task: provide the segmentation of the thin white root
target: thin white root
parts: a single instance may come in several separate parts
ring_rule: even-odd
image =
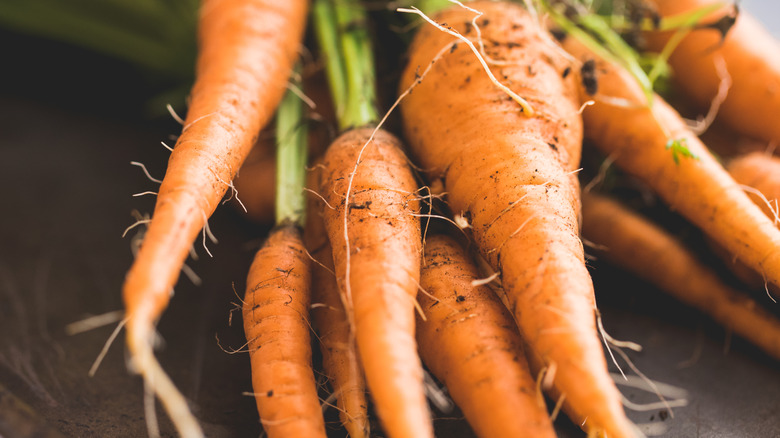
[[[468,38],[455,31],[451,28],[445,27],[430,18],[417,8],[412,6],[411,8],[400,8],[396,9],[397,12],[410,13],[418,15],[426,21],[441,31],[453,36],[464,42],[470,48],[477,58],[491,81],[496,86],[518,103],[522,109],[524,116],[531,117],[535,116],[535,111],[527,101],[497,79],[493,74],[480,52]]]
[[[426,395],[431,402],[443,413],[448,413],[452,411],[454,407],[454,403],[452,401],[446,394],[436,383],[427,371],[424,371],[424,386]]]
[[[97,370],[102,362],[108,351],[110,347],[128,320],[122,319],[107,340],[89,371],[88,374],[91,378],[96,374]]]
[[[126,236],[129,231],[138,226],[144,224],[149,224],[151,221],[151,219],[140,219],[142,220],[137,220],[137,221],[126,228],[122,234],[122,239]]]
[[[153,191],[146,191],[144,192],[136,193],[131,196],[134,197],[139,197],[148,195],[152,195],[157,196],[158,194],[157,192]]]
[[[166,104],[166,108],[173,119],[181,125],[184,125],[185,121],[177,114],[175,110],[171,104]]]
[[[165,142],[161,141],[161,145],[171,152],[173,152],[173,148],[167,145]]]
[[[197,420],[191,412],[185,399],[175,386],[154,357],[151,348],[146,345],[141,345],[133,358],[134,365],[143,377],[146,385],[157,395],[167,412],[178,432],[182,437],[193,438],[203,438],[204,434]]]
[[[716,117],[721,105],[726,98],[729,90],[732,84],[732,80],[725,62],[721,55],[715,55],[713,59],[716,69],[717,74],[720,80],[717,92],[711,103],[710,108],[704,118],[696,121],[687,121],[688,127],[698,136],[706,132],[714,121]]]
[[[137,166],[141,168],[148,179],[153,182],[160,184],[162,183],[162,181],[151,176],[144,164],[139,162],[133,161],[131,161],[130,165],[134,165]]]
[[[117,310],[89,317],[82,320],[71,323],[65,326],[65,332],[70,336],[78,334],[121,321],[124,315],[124,310]]]
[[[485,278],[472,280],[471,282],[471,286],[476,287],[477,287],[488,284],[492,282],[498,278],[500,274],[496,272],[491,275]]]
[[[144,381],[144,411],[147,428],[147,432],[150,438],[159,438],[160,436],[159,424],[156,413],[155,404],[154,393],[147,383],[148,382]]]
[[[316,103],[312,99],[305,95],[305,94],[299,87],[292,83],[288,82],[287,85],[287,89],[289,90],[304,102],[310,109],[315,110],[316,108]]]

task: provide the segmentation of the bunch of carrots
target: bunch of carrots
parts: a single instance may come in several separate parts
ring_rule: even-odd
[[[202,0],[198,17],[198,61],[187,114],[157,195],[156,206],[123,289],[129,366],[161,401],[182,437],[204,436],[199,423],[154,356],[155,330],[196,240],[209,238],[208,219],[226,195],[255,220],[276,223],[251,265],[243,302],[243,318],[259,420],[269,437],[326,437],[316,375],[325,375],[343,426],[351,437],[371,437],[374,417],[388,437],[434,437],[429,403],[432,377],[445,387],[479,437],[555,436],[552,419],[562,410],[591,437],[635,437],[643,434],[627,417],[601,345],[605,339],[585,255],[590,253],[646,279],[780,359],[780,320],[768,310],[780,285],[779,160],[772,155],[780,134],[773,117],[780,112],[780,46],[735,6],[706,0],[624,1],[624,15],[589,10],[586,2],[567,0],[449,2],[433,0],[395,10],[416,27],[391,106],[380,104],[370,21],[377,19],[354,0]],[[766,288],[766,296],[757,299],[733,288],[670,231],[634,211],[610,192],[610,181],[632,178],[670,209],[698,228],[748,288]],[[735,139],[714,156],[699,136],[712,124]],[[652,89],[666,69],[682,98],[669,104]],[[602,167],[582,169],[583,154],[596,158]],[[272,123],[276,148],[260,129]],[[317,63],[303,62],[304,40]],[[307,126],[330,126],[325,137]],[[312,355],[322,356],[322,369],[314,370]],[[738,145],[760,150],[745,156]],[[702,114],[696,124],[681,115]],[[310,74],[321,65],[325,75]]]

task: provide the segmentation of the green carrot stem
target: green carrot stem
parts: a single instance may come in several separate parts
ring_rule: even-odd
[[[373,52],[367,30],[367,16],[362,6],[356,0],[315,0],[314,18],[318,42],[326,58],[326,70],[337,111],[338,122],[340,130],[376,123],[380,117],[376,108],[374,64]]]
[[[276,224],[291,223],[303,227],[305,220],[305,195],[304,190],[306,173],[305,168],[307,160],[307,129],[303,115],[303,101],[291,88],[286,94],[277,110],[276,123],[277,154],[276,195],[275,206]],[[293,87],[297,87],[301,84],[295,83]],[[297,70],[293,76],[297,78]]]

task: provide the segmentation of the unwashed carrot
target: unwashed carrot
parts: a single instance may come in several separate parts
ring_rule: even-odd
[[[689,220],[736,258],[765,276],[770,283],[780,286],[780,232],[751,200],[700,140],[693,134],[678,114],[657,95],[650,104],[636,81],[622,68],[610,62],[599,59],[573,38],[569,37],[564,42],[566,48],[581,61],[595,60],[595,70],[598,74],[598,92],[592,96],[583,91],[583,100],[594,100],[594,104],[584,109],[585,135],[605,154],[611,157],[617,166],[642,181],[659,195],[668,206]]]
[[[405,134],[416,157],[431,179],[442,179],[452,211],[467,220],[481,253],[501,276],[511,311],[536,363],[548,368],[556,393],[565,397],[569,416],[590,433],[619,437],[633,436],[633,426],[625,416],[617,389],[609,374],[597,333],[592,282],[584,263],[583,248],[578,236],[579,186],[574,172],[579,165],[582,136],[578,97],[572,67],[542,28],[518,4],[477,2],[468,5],[484,14],[477,21],[494,77],[526,99],[531,107],[524,109],[491,81],[467,44],[431,26],[423,26],[415,37],[401,82],[401,90],[417,84],[401,105]],[[435,18],[470,38],[477,46],[474,13],[460,7],[450,8]],[[427,70],[437,53],[441,57]]]
[[[488,286],[475,286],[471,283],[479,279],[478,271],[463,249],[451,238],[441,235],[427,237],[421,280],[422,291],[417,297],[426,319],[417,318],[417,338],[420,354],[427,367],[447,388],[450,395],[463,412],[476,434],[481,437],[556,437],[555,433],[545,405],[525,358],[519,332],[510,314]]]
[[[348,319],[353,330],[367,385],[384,432],[391,438],[428,438],[434,435],[424,389],[422,365],[417,353],[414,331],[415,323],[414,315],[421,260],[421,233],[418,212],[418,185],[399,141],[391,134],[378,128],[379,117],[375,104],[376,91],[372,49],[367,30],[367,15],[358,1],[318,1],[313,5],[318,42],[323,53],[341,134],[328,148],[324,157],[322,174],[318,192],[324,199],[321,209],[333,254],[336,277]]]
[[[152,351],[154,325],[167,305],[181,268],[195,239],[222,198],[240,165],[253,145],[261,128],[269,119],[282,96],[302,37],[307,7],[303,0],[279,2],[264,0],[206,0],[201,4],[198,34],[199,50],[195,81],[183,130],[170,157],[166,174],[160,187],[152,219],[139,252],[125,279],[123,291],[127,322],[127,345],[130,350],[130,368],[139,373],[160,398],[182,435],[193,436],[203,435],[183,399],[171,383],[162,384],[164,374],[156,363]]]
[[[301,232],[292,224],[274,230],[256,256],[250,268],[243,308],[243,319],[251,361],[253,390],[262,425],[269,437],[325,437],[326,433],[312,368],[312,363],[308,317],[309,313],[310,260],[303,245]]]
[[[656,8],[661,17],[669,17],[714,5],[722,4],[722,8],[698,22],[700,28],[691,30],[682,40],[669,57],[669,63],[673,70],[673,79],[679,86],[675,89],[695,103],[700,111],[705,112],[716,98],[721,82],[726,79],[719,69],[718,63],[722,61],[731,82],[726,99],[720,104],[719,119],[737,132],[766,141],[780,142],[780,124],[776,123],[775,115],[780,113],[780,44],[753,16],[741,9],[737,15],[736,7],[731,2],[711,0],[652,0],[648,3]],[[661,52],[676,31],[658,32],[649,30],[644,36],[648,50]],[[737,19],[724,37],[720,29],[701,26],[728,17]]]
[[[715,272],[700,261],[694,254],[661,228],[627,209],[616,202],[600,195],[591,193],[583,195],[583,237],[596,244],[594,250],[598,257],[623,268],[658,287],[683,302],[704,312],[728,329],[752,342],[774,358],[780,359],[780,321],[749,297],[725,285]]]
[[[309,317],[311,274],[310,258],[304,246],[301,227],[305,222],[305,196],[304,191],[307,142],[306,126],[303,122],[303,105],[298,96],[289,91],[280,104],[276,119],[277,146],[276,150],[277,178],[275,182],[276,202],[275,214],[277,226],[255,257],[248,274],[247,289],[243,305],[244,329],[251,360],[252,382],[261,423],[269,437],[325,437],[326,433],[312,366]]]
[[[421,251],[420,222],[418,217],[417,184],[397,139],[383,131],[378,131],[369,143],[373,128],[361,128],[344,133],[332,143],[325,155],[324,170],[319,192],[333,209],[326,207],[322,209],[327,231],[333,250],[337,278],[348,315],[354,325],[354,334],[369,389],[384,430],[391,437],[429,437],[433,434],[423,387],[422,366],[416,352],[414,308],[419,278]],[[362,156],[358,162],[361,149],[367,144]]]
[[[366,384],[349,320],[342,301],[335,275],[333,256],[320,209],[320,199],[311,192],[309,196],[307,221],[304,234],[305,242],[311,256],[316,262],[312,267],[312,306],[311,313],[313,326],[316,331],[322,357],[323,374],[327,376],[335,398],[341,422],[351,438],[369,437],[370,431]],[[308,186],[314,193],[318,189],[320,165],[314,165],[308,176]]]

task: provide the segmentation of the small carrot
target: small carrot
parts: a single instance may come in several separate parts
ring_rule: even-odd
[[[326,433],[312,368],[312,364],[308,318],[309,311],[310,261],[302,242],[301,232],[292,223],[275,229],[255,257],[249,272],[243,310],[244,325],[251,361],[253,388],[261,423],[269,437],[325,437]]]
[[[324,222],[332,249],[336,276],[347,317],[352,328],[368,387],[384,432],[391,438],[411,437],[424,438],[433,437],[433,429],[424,390],[422,365],[417,353],[414,331],[415,299],[418,287],[421,252],[421,234],[418,207],[417,183],[399,141],[391,134],[376,127],[379,119],[375,104],[375,85],[372,50],[368,36],[365,11],[358,2],[317,0],[314,5],[315,28],[323,55],[327,58],[326,67],[340,129],[344,132],[332,142],[324,156],[319,192],[327,205],[322,207]]]
[[[316,262],[312,270],[312,307],[311,311],[313,326],[316,331],[322,355],[323,374],[327,376],[335,397],[341,421],[351,438],[361,438],[370,436],[370,424],[368,418],[368,405],[366,384],[355,343],[355,339],[341,297],[335,275],[332,250],[328,239],[319,205],[320,200],[316,195],[309,193],[307,221],[304,234],[304,240],[311,256]],[[308,186],[314,191],[318,190],[320,165],[314,165],[308,176]]]
[[[433,374],[444,383],[453,399],[461,409],[477,435],[481,437],[556,437],[554,430],[523,353],[522,341],[512,318],[503,305],[488,286],[474,286],[473,282],[479,278],[476,268],[464,251],[452,238],[441,235],[426,238],[421,281],[422,292],[417,296],[425,317],[417,319],[417,339],[422,360]]]
[[[710,316],[725,327],[750,341],[776,359],[780,359],[780,321],[747,296],[726,286],[714,271],[703,263],[692,253],[665,231],[614,201],[599,195],[588,193],[583,196],[583,234],[585,238],[596,244],[598,257],[625,269],[656,286],[685,303],[699,309]]]
[[[599,73],[598,91],[593,97],[582,91],[583,100],[594,100],[594,104],[584,109],[585,135],[605,154],[610,156],[618,167],[642,181],[658,194],[671,209],[677,211],[729,252],[733,256],[764,275],[771,284],[780,285],[780,232],[774,225],[748,197],[741,188],[686,125],[677,112],[656,95],[649,106],[642,90],[626,71],[613,63],[599,59],[572,37],[564,41],[565,48],[581,61],[595,60],[595,71]]]
[[[195,81],[183,130],[170,157],[166,174],[159,189],[155,210],[139,252],[125,279],[123,290],[127,321],[127,341],[131,369],[141,374],[162,401],[182,436],[202,436],[202,432],[181,396],[156,363],[152,351],[155,324],[167,305],[181,268],[196,237],[222,198],[240,165],[253,145],[261,128],[269,119],[282,96],[302,38],[307,6],[303,0],[280,2],[262,0],[206,0],[201,4],[198,33],[199,49]]]
[[[774,116],[780,112],[780,93],[776,92],[780,87],[780,43],[753,17],[742,9],[737,13],[736,7],[727,2],[711,0],[653,0],[648,3],[656,8],[661,17],[670,17],[709,6],[723,5],[720,9],[703,20],[687,33],[671,54],[669,62],[673,70],[673,78],[678,85],[677,90],[698,106],[699,110],[706,111],[716,97],[725,73],[730,79],[731,84],[718,112],[720,120],[739,133],[775,143],[780,142],[780,124],[776,123]],[[643,34],[648,50],[661,52],[674,35],[674,31],[648,31]],[[733,24],[730,28],[701,26],[718,20],[722,24]],[[723,69],[718,66],[722,61]]]
[[[305,200],[304,187],[306,155],[306,131],[302,115],[302,101],[292,92],[288,92],[280,106],[277,117],[277,145],[276,218],[277,226],[255,257],[249,271],[243,307],[244,327],[251,360],[252,382],[261,423],[269,437],[325,437],[326,433],[312,366],[309,318],[311,275],[310,258],[304,246],[301,227],[304,222]]]
[[[445,10],[435,19],[465,36],[477,47],[479,34],[494,77],[527,99],[528,110],[495,85],[466,43],[431,26],[424,26],[414,38],[400,86],[402,91],[416,84],[413,90],[401,103],[403,125],[412,150],[431,179],[443,179],[447,199],[454,213],[466,218],[481,253],[501,276],[509,307],[528,346],[528,352],[540,366],[558,370],[551,377],[555,391],[566,398],[568,415],[590,433],[619,437],[634,436],[634,428],[623,412],[620,395],[609,375],[596,327],[595,304],[592,281],[585,265],[582,245],[578,237],[579,187],[575,174],[580,161],[582,125],[572,67],[543,28],[519,5],[500,2],[475,2],[468,5],[483,14],[473,22],[474,13],[459,6]]]

